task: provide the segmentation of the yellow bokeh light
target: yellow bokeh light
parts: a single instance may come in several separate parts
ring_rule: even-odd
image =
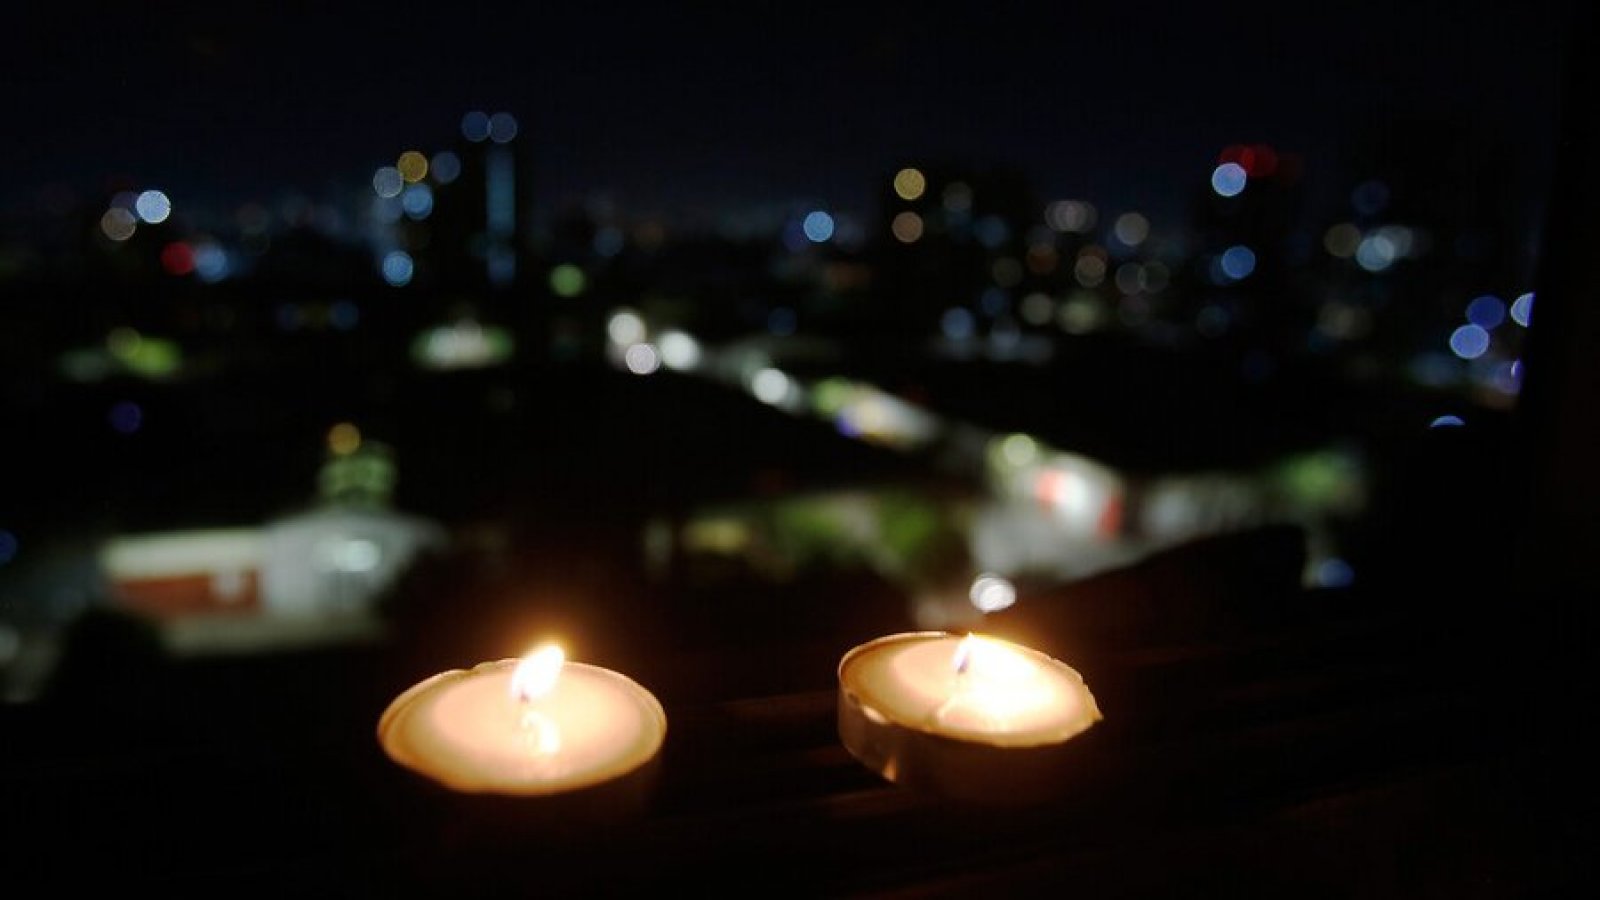
[[[924,224],[922,219],[916,212],[904,211],[895,216],[891,224],[891,230],[896,239],[904,243],[914,243],[922,237],[924,229]]]
[[[341,422],[332,427],[327,436],[328,446],[333,453],[340,456],[347,456],[354,453],[361,446],[362,438],[360,431],[355,425],[347,422]]]
[[[902,200],[911,201],[919,199],[924,193],[926,189],[926,178],[917,168],[908,167],[900,170],[894,177],[893,186],[896,193]]]
[[[396,167],[407,183],[417,183],[427,176],[429,163],[426,156],[417,150],[408,150],[401,154],[397,162]]]

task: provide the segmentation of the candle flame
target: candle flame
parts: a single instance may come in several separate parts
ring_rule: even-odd
[[[972,653],[975,640],[975,636],[969,633],[958,645],[952,657],[952,666],[958,676],[965,675],[972,661]]]
[[[513,698],[525,702],[539,698],[550,692],[558,679],[565,662],[565,653],[558,645],[547,644],[524,656],[514,670],[510,684],[510,691]]]
[[[995,686],[1008,685],[1013,686],[1033,680],[1038,672],[1033,663],[1013,646],[1003,641],[969,633],[958,645],[952,656],[952,668],[959,681],[971,686],[982,685]]]

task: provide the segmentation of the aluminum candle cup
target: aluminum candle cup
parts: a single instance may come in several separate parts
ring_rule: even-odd
[[[845,655],[839,666],[838,724],[842,743],[857,760],[890,781],[955,799],[982,803],[1011,804],[1044,798],[1060,792],[1070,781],[1072,740],[1102,718],[1093,697],[1076,670],[1038,651],[990,637],[925,632],[887,636],[859,646]]]
[[[653,694],[622,674],[596,666],[565,662],[559,648],[547,647],[525,658],[483,663],[470,670],[453,670],[428,678],[396,697],[379,720],[378,738],[387,755],[397,763],[451,792],[519,800],[516,808],[547,807],[575,821],[614,819],[644,810],[666,731],[666,716]]]

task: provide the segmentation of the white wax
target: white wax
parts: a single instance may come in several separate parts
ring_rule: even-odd
[[[579,663],[566,663],[550,692],[526,702],[513,696],[510,681],[518,660],[509,659],[437,675],[411,688],[394,701],[379,722],[379,740],[393,760],[459,791],[544,796],[589,787],[630,773],[654,758],[665,738],[666,718],[659,704],[647,690],[619,673]]]
[[[1022,646],[992,638],[976,638],[968,647],[969,654],[964,672],[958,665],[963,636],[938,633],[914,633],[883,638],[855,649],[841,663],[840,684],[859,700],[867,716],[908,728],[952,738],[1004,747],[1028,747],[1060,742],[1081,732],[1100,718],[1097,706],[1077,672],[1055,659]]]

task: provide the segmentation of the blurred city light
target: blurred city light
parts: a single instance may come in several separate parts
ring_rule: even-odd
[[[107,420],[113,430],[125,435],[131,435],[140,430],[144,421],[144,411],[138,404],[131,401],[121,401],[112,406],[107,415]]]
[[[437,184],[446,185],[452,183],[459,177],[461,170],[461,162],[459,157],[456,153],[447,150],[436,153],[431,160],[430,171],[433,179]]]
[[[702,350],[698,342],[691,336],[681,331],[669,330],[661,333],[658,340],[658,348],[662,363],[672,369],[681,371],[694,370],[699,364],[702,357]]]
[[[1497,297],[1490,295],[1484,295],[1476,298],[1468,304],[1465,314],[1467,321],[1490,332],[1505,322],[1507,311],[1505,303]]]
[[[1248,174],[1242,166],[1234,162],[1228,162],[1215,167],[1210,179],[1213,190],[1221,197],[1233,197],[1239,195],[1245,188],[1248,178]]]
[[[644,340],[647,333],[646,325],[641,317],[633,310],[621,309],[612,313],[607,322],[607,335],[614,344],[625,347],[630,346]]]
[[[907,167],[898,171],[893,180],[893,186],[896,193],[903,201],[914,201],[922,197],[926,188],[926,179],[922,172],[915,168]]]
[[[1481,357],[1488,349],[1490,342],[1490,336],[1487,330],[1477,324],[1468,324],[1457,328],[1450,336],[1449,343],[1451,350],[1460,358],[1469,360]]]
[[[387,253],[383,258],[381,264],[381,272],[384,279],[391,286],[400,287],[409,284],[414,274],[414,264],[410,255],[404,251],[397,250]]]
[[[490,117],[482,111],[471,111],[464,116],[461,123],[461,131],[464,138],[473,143],[479,143],[489,138],[491,127]]]
[[[660,368],[661,362],[660,355],[657,348],[653,345],[648,343],[635,343],[628,347],[624,354],[624,361],[628,370],[637,375],[646,375],[654,373]]]
[[[1350,223],[1340,223],[1328,228],[1324,235],[1324,247],[1331,256],[1342,259],[1348,259],[1355,255],[1361,243],[1362,235],[1358,227]]]
[[[1530,292],[1518,296],[1510,306],[1510,315],[1513,321],[1520,326],[1526,327],[1530,326],[1532,308],[1534,303],[1535,295]]]
[[[409,150],[402,153],[399,157],[395,167],[407,184],[414,184],[423,180],[428,175],[429,165],[427,157],[419,151]]]
[[[895,216],[891,224],[891,231],[895,238],[901,242],[907,244],[914,243],[922,237],[924,229],[923,218],[916,213],[909,211],[902,211]]]
[[[380,198],[391,198],[398,197],[405,185],[405,179],[397,168],[390,166],[385,166],[377,169],[372,179],[373,190]]]
[[[1094,227],[1098,217],[1096,208],[1086,201],[1074,200],[1059,200],[1051,203],[1046,207],[1045,220],[1050,227],[1058,232],[1071,233],[1086,233]]]
[[[825,211],[816,210],[807,214],[804,218],[802,226],[806,238],[813,243],[824,243],[833,237],[835,225],[833,217]]]
[[[1118,241],[1129,247],[1136,247],[1143,243],[1149,234],[1150,226],[1147,218],[1138,212],[1127,212],[1117,218],[1114,225],[1113,232]]]
[[[1256,255],[1249,247],[1242,245],[1236,245],[1227,249],[1220,257],[1220,264],[1223,272],[1230,278],[1237,281],[1246,278],[1254,271],[1256,264]]]
[[[582,270],[573,264],[561,264],[552,269],[549,276],[549,284],[553,293],[564,298],[575,298],[584,292],[587,282],[587,278]]]
[[[361,447],[362,437],[359,428],[350,422],[340,422],[330,428],[327,437],[327,444],[330,452],[338,456],[347,456],[356,452]]]
[[[100,228],[103,234],[112,241],[119,242],[125,241],[132,237],[137,227],[137,220],[134,214],[128,210],[121,207],[112,207],[103,214],[100,220]]]
[[[149,224],[158,224],[167,220],[172,210],[172,205],[166,194],[159,190],[152,189],[140,193],[134,201],[134,209],[139,219]]]
[[[488,128],[488,136],[491,141],[498,144],[508,143],[516,137],[519,127],[516,119],[508,112],[498,112],[490,117]]]

